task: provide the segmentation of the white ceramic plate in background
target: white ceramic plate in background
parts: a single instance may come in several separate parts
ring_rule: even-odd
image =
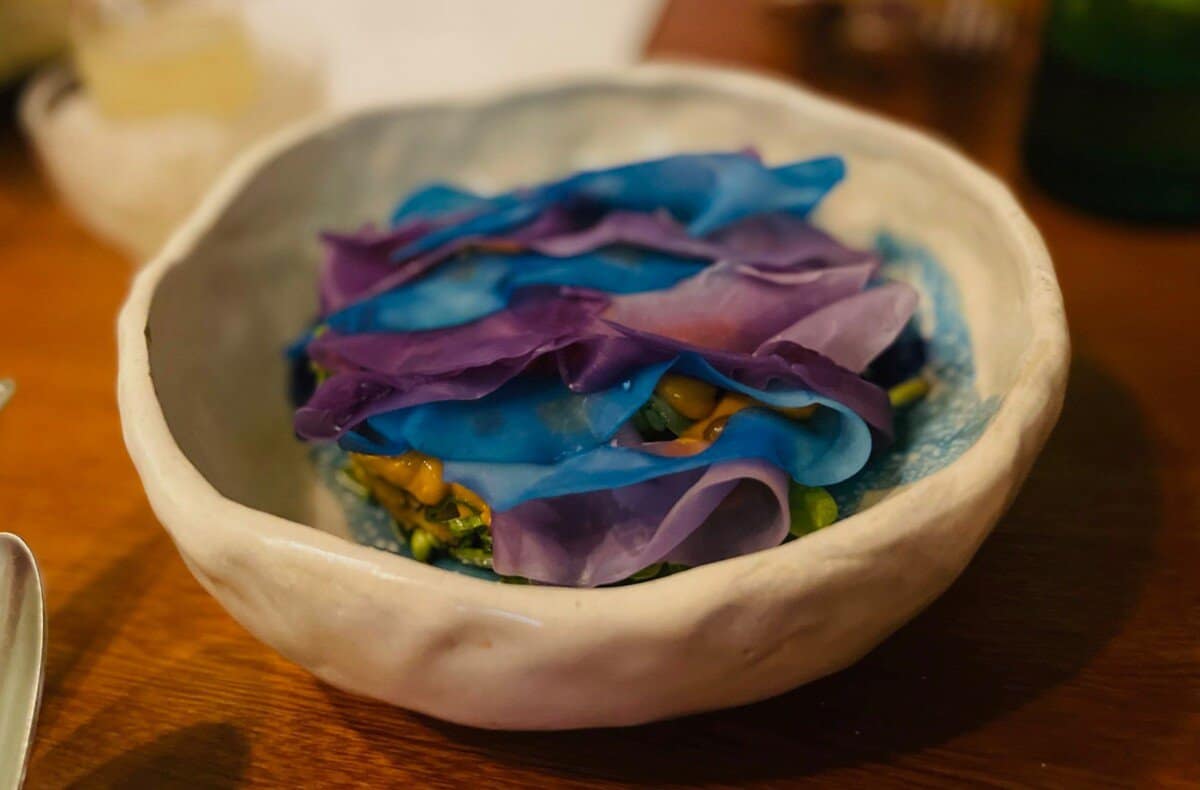
[[[1065,383],[1069,347],[1060,296],[1046,248],[1004,186],[946,147],[917,133],[767,79],[720,69],[658,65],[468,101],[366,110],[287,133],[244,157],[136,281],[120,320],[120,405],[126,440],[156,512],[199,581],[253,634],[338,687],[458,722],[487,727],[556,728],[630,724],[766,698],[850,664],[928,604],[960,573],[1017,489],[1058,415]],[[817,221],[851,243],[867,243],[882,229],[919,242],[942,262],[958,286],[975,351],[976,387],[1000,405],[980,439],[959,460],[835,526],[781,547],[634,586],[587,590],[501,585],[444,571],[350,542],[344,517],[291,434],[282,348],[315,313],[316,232],[384,218],[401,194],[433,178],[489,191],[602,164],[681,151],[740,148],[750,144],[772,162],[831,152],[846,156],[850,176],[822,208]]]

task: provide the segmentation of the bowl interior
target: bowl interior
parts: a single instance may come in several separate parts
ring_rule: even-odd
[[[576,169],[678,152],[755,147],[770,163],[832,153],[845,157],[850,176],[821,207],[815,221],[849,244],[880,247],[920,281],[925,263],[946,274],[967,346],[954,339],[942,352],[967,356],[946,362],[969,365],[972,430],[929,438],[931,447],[957,440],[959,453],[979,434],[992,408],[1012,385],[1032,337],[1026,273],[1019,248],[997,226],[992,208],[954,177],[935,155],[910,153],[913,134],[800,96],[794,105],[732,89],[684,83],[633,84],[599,81],[592,84],[536,92],[493,103],[384,110],[351,117],[284,149],[249,176],[184,258],[166,272],[154,295],[149,319],[151,377],[170,430],[185,455],[222,495],[251,507],[351,538],[345,514],[310,464],[307,448],[292,436],[283,349],[315,315],[315,269],[321,253],[317,232],[383,222],[401,195],[430,180],[452,181],[485,192],[557,176]],[[887,489],[927,472],[931,459],[921,453],[899,460],[870,487]],[[937,334],[948,330],[926,283],[926,329]]]

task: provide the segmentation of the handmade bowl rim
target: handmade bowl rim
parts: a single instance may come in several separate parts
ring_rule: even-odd
[[[613,627],[643,628],[660,619],[677,621],[682,610],[694,616],[737,594],[727,583],[767,563],[797,567],[808,559],[884,548],[901,533],[951,513],[970,493],[954,485],[952,494],[930,503],[926,494],[949,475],[967,481],[969,487],[1010,485],[1014,461],[1038,449],[1055,421],[1065,387],[1070,348],[1063,306],[1049,254],[1037,231],[1006,186],[960,154],[923,133],[804,91],[795,85],[746,71],[702,65],[658,62],[617,71],[579,75],[454,99],[403,105],[381,104],[326,116],[285,130],[240,156],[156,256],[137,274],[118,320],[118,397],[125,441],[155,511],[183,551],[195,540],[253,543],[280,551],[320,552],[340,559],[353,572],[418,585],[424,592],[532,619],[579,616],[600,607]],[[309,526],[248,507],[220,494],[199,472],[176,443],[157,398],[150,370],[147,323],[157,287],[169,269],[186,261],[230,203],[268,163],[303,141],[360,118],[392,112],[472,107],[603,86],[628,88],[666,86],[710,88],[757,97],[855,126],[887,140],[913,157],[911,163],[944,175],[975,198],[1018,251],[1021,287],[1028,300],[1029,344],[1015,376],[990,424],[971,448],[949,466],[903,489],[879,504],[804,539],[637,585],[591,589],[507,585],[453,573],[339,538]],[[924,515],[916,519],[896,518],[918,502]],[[797,588],[820,582],[805,574],[796,575]]]

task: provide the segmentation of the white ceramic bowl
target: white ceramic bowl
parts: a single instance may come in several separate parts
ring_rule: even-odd
[[[966,160],[928,137],[767,79],[724,70],[658,65],[475,100],[363,111],[286,133],[243,158],[137,279],[120,318],[119,398],[125,438],[152,505],[198,580],[253,634],[335,686],[460,723],[497,728],[564,728],[635,723],[763,699],[849,665],[929,604],[963,569],[1021,483],[1059,412],[1066,378],[1068,343],[1061,298],[1044,244],[1006,188]],[[820,210],[819,222],[849,241],[867,241],[881,227],[920,241],[948,268],[958,286],[974,345],[979,391],[1003,399],[985,432],[959,460],[831,528],[786,545],[635,586],[583,590],[504,585],[458,575],[351,542],[342,515],[291,434],[281,350],[313,314],[317,231],[384,217],[402,192],[430,179],[448,179],[486,190],[542,179],[574,169],[677,151],[743,147],[751,143],[771,162],[836,151],[847,158],[851,175]]]

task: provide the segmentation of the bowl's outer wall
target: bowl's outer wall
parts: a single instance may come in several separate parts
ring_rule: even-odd
[[[126,440],[154,508],[199,581],[255,635],[334,685],[454,721],[486,727],[557,728],[628,724],[763,699],[848,665],[927,605],[959,574],[1017,489],[1057,417],[1065,384],[1068,344],[1060,294],[1043,244],[1006,189],[965,160],[929,138],[765,79],[722,70],[662,65],[475,102],[367,111],[291,132],[244,157],[136,282],[121,319],[119,395]],[[833,152],[846,156],[851,175],[822,208],[818,221],[851,242],[867,243],[880,228],[919,241],[934,253],[958,283],[974,342],[981,394],[1003,396],[1002,405],[981,439],[955,463],[828,530],[787,545],[637,586],[598,591],[498,585],[448,573],[345,541],[345,526],[290,432],[281,349],[313,315],[317,231],[384,218],[399,194],[434,178],[491,190],[591,166],[679,151],[736,148],[750,144],[772,162]],[[474,680],[465,697],[461,677]]]

